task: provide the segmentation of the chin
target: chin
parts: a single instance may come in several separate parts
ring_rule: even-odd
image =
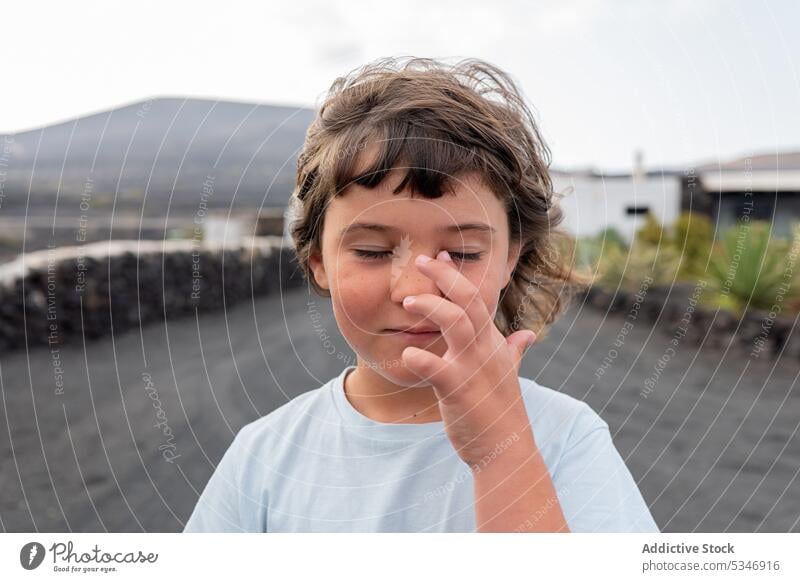
[[[373,363],[369,364],[369,367],[394,384],[405,387],[426,387],[430,386],[430,382],[421,379],[413,372],[406,367],[402,360],[386,359],[377,364]]]

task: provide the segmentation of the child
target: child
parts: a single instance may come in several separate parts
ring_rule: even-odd
[[[549,152],[516,85],[506,72],[475,58],[450,65],[430,59],[382,59],[336,80],[308,132],[298,163],[290,231],[302,270],[317,293],[331,298],[336,322],[358,360],[319,388],[304,393],[239,431],[202,493],[184,531],[323,532],[659,531],[628,469],[615,448],[606,423],[586,404],[517,374],[524,349],[564,310],[567,291],[587,281],[560,259],[555,229],[562,219],[548,172]]]

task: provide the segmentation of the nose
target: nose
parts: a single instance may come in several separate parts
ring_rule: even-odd
[[[407,261],[394,261],[391,270],[391,300],[401,305],[403,300],[408,296],[426,293],[442,296],[444,296],[434,280],[425,275],[416,264],[416,258],[420,253],[413,253],[409,252]],[[436,253],[430,254],[426,252],[428,256],[435,257]]]

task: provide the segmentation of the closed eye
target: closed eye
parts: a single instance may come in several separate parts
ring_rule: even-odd
[[[356,255],[372,261],[380,260],[388,257],[393,254],[393,251],[373,251],[361,249],[354,249],[353,251]],[[470,262],[480,260],[484,253],[482,252],[468,253],[463,253],[448,251],[452,258],[459,261]]]

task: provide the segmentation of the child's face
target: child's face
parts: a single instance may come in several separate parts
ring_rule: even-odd
[[[404,297],[426,293],[445,296],[433,280],[424,275],[414,262],[418,253],[434,257],[442,250],[447,250],[460,272],[477,287],[490,315],[496,313],[500,292],[508,283],[518,258],[519,246],[510,247],[507,217],[502,202],[473,173],[452,184],[456,195],[446,194],[438,199],[411,198],[407,190],[395,195],[390,192],[402,180],[402,172],[394,170],[373,190],[353,184],[342,197],[334,198],[326,209],[322,238],[322,255],[312,254],[310,266],[318,284],[330,291],[335,316],[340,330],[361,361],[395,384],[406,386],[416,385],[418,378],[403,365],[401,354],[406,346],[414,345],[440,356],[446,352],[447,344],[441,335],[405,341],[401,334],[388,330],[424,326],[434,326],[433,322],[406,310],[402,304]],[[342,235],[342,231],[356,223],[373,223],[387,226],[388,231],[382,232],[360,228]],[[478,223],[490,226],[494,231],[471,230],[447,231],[449,226]],[[377,253],[371,258],[364,253]]]

